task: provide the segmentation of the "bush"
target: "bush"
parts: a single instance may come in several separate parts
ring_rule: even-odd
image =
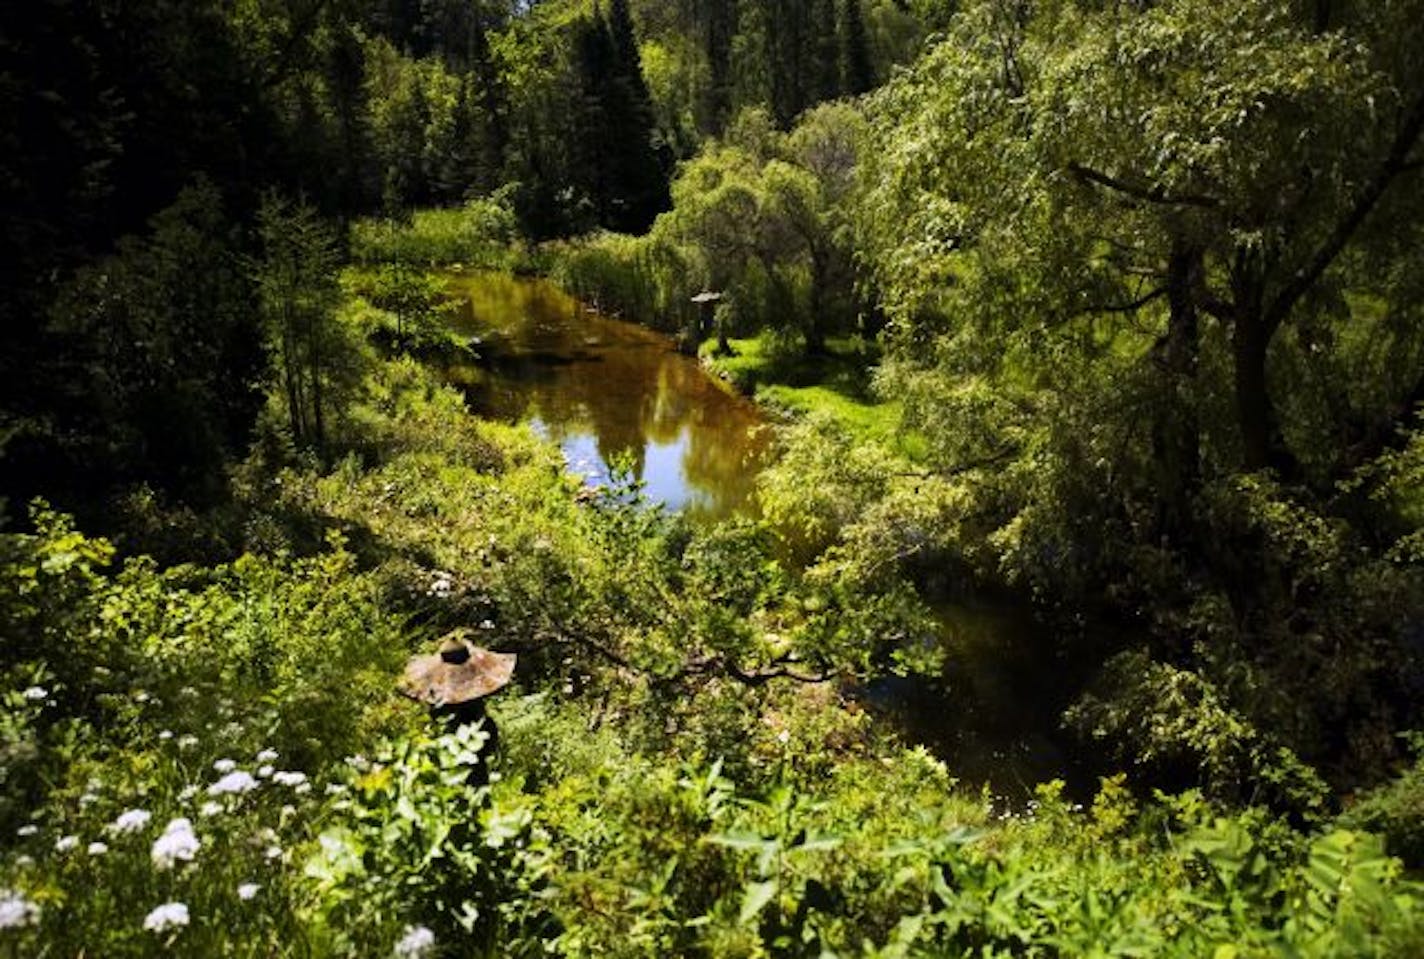
[[[353,224],[350,241],[352,258],[359,263],[370,265],[398,262],[414,267],[462,265],[466,267],[503,270],[514,269],[526,260],[517,243],[518,233],[516,220],[506,194],[497,193],[487,198],[473,200],[460,208],[416,210],[407,223],[386,219],[361,220]]]
[[[1350,806],[1341,818],[1341,825],[1351,829],[1364,830],[1382,835],[1389,853],[1400,858],[1406,866],[1414,870],[1424,869],[1424,737],[1417,733],[1409,736],[1417,757],[1413,765],[1395,779],[1367,793]]]

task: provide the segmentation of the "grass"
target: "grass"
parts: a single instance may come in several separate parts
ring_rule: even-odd
[[[698,352],[705,365],[765,406],[796,419],[817,412],[827,413],[856,436],[882,444],[911,459],[919,460],[926,450],[922,435],[902,429],[902,409],[899,401],[884,401],[875,396],[871,383],[874,370],[880,359],[879,347],[858,337],[833,338],[828,342],[826,355],[814,356],[778,348],[770,336],[764,334],[754,338],[729,340],[734,352],[732,356],[717,356],[715,339],[706,340]]]

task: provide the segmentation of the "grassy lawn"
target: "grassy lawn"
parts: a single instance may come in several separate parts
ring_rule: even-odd
[[[882,401],[875,396],[871,384],[874,367],[879,361],[879,348],[854,337],[830,339],[827,354],[813,357],[775,349],[769,336],[730,340],[734,356],[715,356],[715,339],[704,342],[698,353],[705,364],[766,406],[796,418],[819,410],[828,413],[854,434],[883,444],[914,460],[923,454],[923,439],[916,434],[901,430],[901,404],[895,401]]]

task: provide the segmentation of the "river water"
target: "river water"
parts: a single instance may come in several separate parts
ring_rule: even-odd
[[[455,329],[470,340],[476,356],[445,370],[478,414],[511,422],[527,422],[562,448],[568,467],[591,485],[609,482],[612,464],[621,462],[640,481],[649,500],[712,519],[752,512],[755,476],[770,459],[769,428],[758,407],[675,350],[670,339],[647,328],[598,315],[547,281],[486,272],[464,272],[448,276],[448,288],[457,306]],[[987,784],[999,795],[1020,801],[1029,797],[1034,783],[1073,772],[1072,754],[1056,724],[1065,691],[1063,664],[1054,661],[1052,636],[1020,606],[978,602],[971,598],[935,605],[948,662],[940,681],[886,677],[852,691],[861,701],[894,719],[910,738],[931,748],[966,785]]]
[[[760,409],[674,349],[669,338],[634,324],[604,317],[586,308],[548,281],[484,272],[452,274],[447,285],[458,306],[454,327],[470,339],[477,358],[451,367],[446,372],[464,390],[473,410],[485,416],[512,422],[529,421],[535,431],[559,444],[571,472],[581,474],[589,485],[608,484],[615,463],[632,472],[650,501],[714,519],[750,510],[755,477],[770,455],[770,437]]]

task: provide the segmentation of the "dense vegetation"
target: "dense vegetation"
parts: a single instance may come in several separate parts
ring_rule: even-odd
[[[1418,1],[758,0],[164,0],[102,5],[45,0],[0,11],[0,775],[0,951],[16,955],[957,955],[1404,956],[1424,953],[1424,288],[1424,8]],[[633,475],[587,489],[527,427],[479,420],[439,371],[470,345],[449,331],[440,266],[546,272],[591,305],[665,330],[782,417],[777,460],[759,477],[756,515],[704,523],[646,502]],[[989,595],[1035,619],[1040,657],[1061,665],[1062,724],[1089,759],[1020,797],[994,796],[865,704],[864,683],[914,675],[952,712],[964,688],[935,604]],[[490,730],[439,726],[393,691],[404,660],[451,631],[520,656],[515,685],[491,701],[502,744],[489,785],[468,782]]]

